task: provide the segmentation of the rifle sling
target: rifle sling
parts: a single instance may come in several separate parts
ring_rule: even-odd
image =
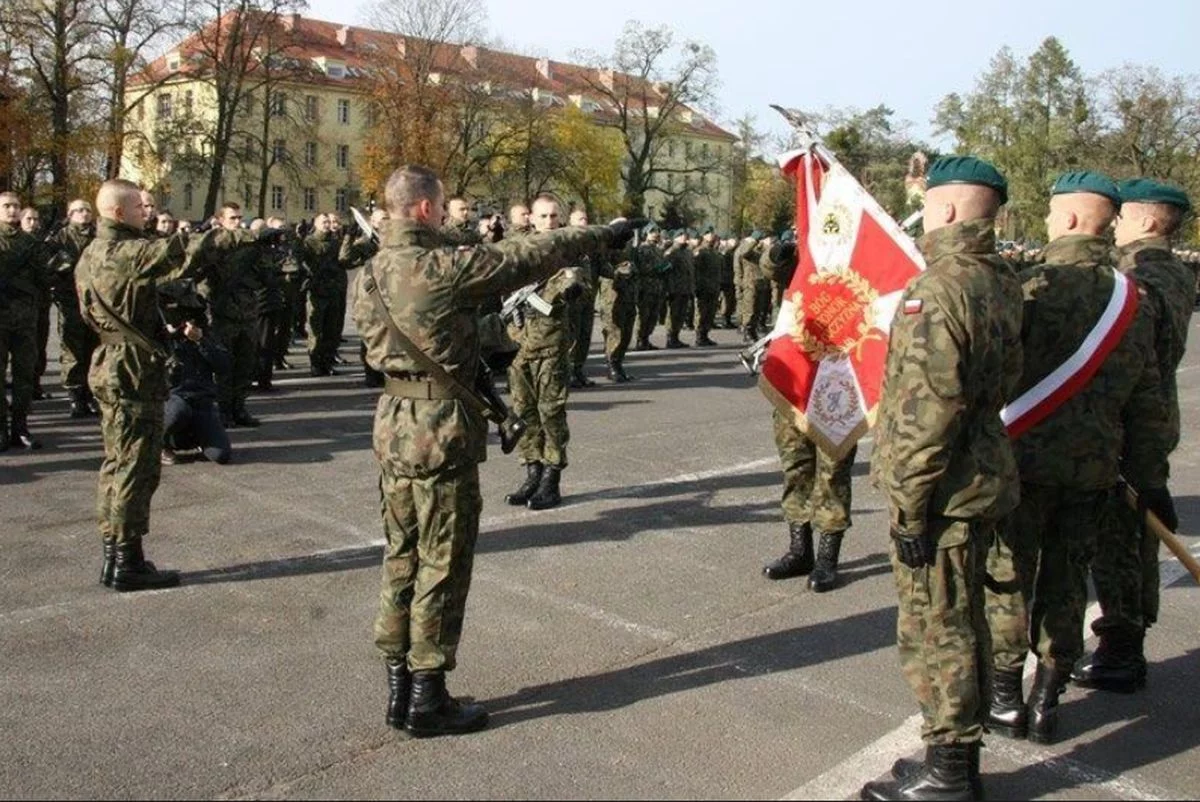
[[[476,394],[454,378],[446,370],[423,351],[398,327],[380,291],[373,263],[367,265],[369,272],[364,281],[364,288],[372,298],[377,310],[381,315],[390,333],[398,339],[401,345],[409,356],[429,378],[432,383],[440,385],[442,389],[449,392],[449,396],[462,402],[493,422],[502,423],[503,419]]]
[[[89,282],[89,287],[93,299],[105,314],[110,322],[117,328],[120,340],[151,352],[165,360],[171,356],[162,345],[154,341],[141,331],[125,320],[112,309],[102,297],[93,284]],[[105,338],[106,332],[100,331],[100,339],[107,344],[114,344],[111,337]]]

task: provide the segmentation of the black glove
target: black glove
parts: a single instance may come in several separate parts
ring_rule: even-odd
[[[914,534],[902,533],[893,528],[889,533],[895,542],[897,550],[897,556],[901,563],[914,570],[927,566],[933,565],[936,559],[936,547],[928,533]]]
[[[632,218],[614,221],[608,227],[612,233],[611,248],[616,249],[623,248],[634,237],[637,232],[650,221],[645,218]]]
[[[1170,492],[1165,488],[1154,488],[1139,491],[1137,495],[1138,512],[1139,522],[1143,522],[1147,511],[1154,513],[1168,530],[1175,532],[1178,528],[1178,519]]]
[[[255,240],[259,243],[271,245],[281,242],[286,236],[286,230],[282,228],[274,228],[264,227],[257,232]]]
[[[363,232],[356,219],[355,219],[346,227],[346,232],[351,241],[355,242],[362,237]]]
[[[787,242],[780,241],[775,243],[771,248],[769,252],[769,257],[772,262],[778,264],[787,264],[795,261],[796,255],[796,245],[795,241]]]

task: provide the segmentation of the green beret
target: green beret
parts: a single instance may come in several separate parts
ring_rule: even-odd
[[[926,179],[928,189],[950,184],[971,184],[989,187],[999,193],[1002,205],[1008,201],[1008,187],[1006,179],[991,163],[971,156],[938,157],[928,169]]]
[[[1191,210],[1191,204],[1185,192],[1177,187],[1147,178],[1136,178],[1122,181],[1119,186],[1120,202],[1158,203],[1172,205],[1185,213]]]
[[[765,234],[761,231],[756,229],[752,231],[749,235],[750,238],[758,241],[764,238]]]
[[[1051,191],[1052,195],[1079,193],[1089,193],[1103,196],[1119,207],[1121,200],[1121,195],[1115,182],[1107,176],[1101,173],[1092,171],[1073,171],[1062,174],[1055,182]]]

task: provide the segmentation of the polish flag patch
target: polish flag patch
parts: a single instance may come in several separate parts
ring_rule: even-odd
[[[921,312],[923,307],[923,301],[919,299],[911,299],[904,302],[903,310],[904,314],[917,314]]]

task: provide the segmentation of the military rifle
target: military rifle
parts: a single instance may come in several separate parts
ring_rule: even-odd
[[[502,319],[519,327],[523,325],[524,321],[522,310],[525,306],[529,306],[543,315],[550,315],[554,307],[537,293],[545,282],[527,285],[510,294],[503,304],[500,313]]]
[[[371,224],[369,220],[358,208],[351,206],[350,209],[352,215],[360,230],[368,236],[369,236],[372,242],[377,244],[380,240],[377,232]]]

